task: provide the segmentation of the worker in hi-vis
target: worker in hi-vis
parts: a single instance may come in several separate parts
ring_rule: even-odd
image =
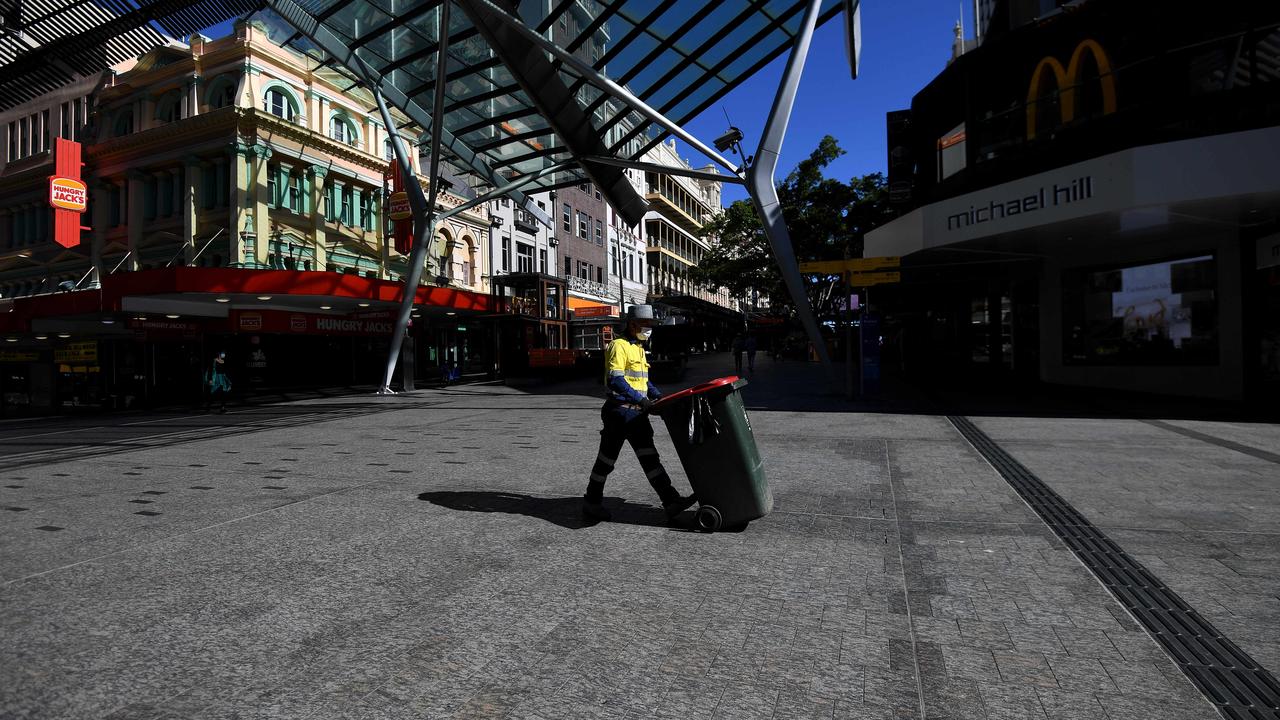
[[[648,412],[654,401],[661,397],[661,392],[648,380],[649,368],[644,346],[651,334],[654,323],[653,308],[647,304],[629,307],[624,316],[626,327],[624,336],[611,341],[605,352],[605,383],[607,387],[607,399],[601,411],[603,425],[598,455],[592,469],[582,508],[584,518],[598,521],[611,519],[611,514],[602,504],[604,487],[608,474],[613,470],[624,441],[630,443],[651,485],[658,494],[668,519],[673,519],[696,501],[695,496],[682,497],[674,487],[660,460],[654,441],[654,435]]]

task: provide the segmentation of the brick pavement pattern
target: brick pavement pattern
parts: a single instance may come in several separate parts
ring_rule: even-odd
[[[1208,719],[1217,714],[1163,653],[943,417],[861,413],[808,390],[804,366],[761,358],[746,399],[776,501],[775,512],[739,533],[699,534],[665,522],[636,463],[624,456],[605,491],[616,521],[592,526],[580,521],[577,503],[596,449],[599,403],[590,384],[558,386],[532,393],[481,386],[372,398],[318,400],[294,404],[294,414],[227,414],[234,427],[188,428],[180,417],[148,431],[178,439],[111,440],[108,454],[3,470],[0,522],[0,718],[531,718],[894,718]],[[1209,445],[1134,420],[1118,429],[1064,421],[983,418],[983,428],[1156,571],[1274,671],[1278,542],[1276,465]],[[1142,463],[1129,446],[1158,438],[1159,468]],[[658,445],[679,487],[688,487],[664,431]],[[704,377],[722,373],[732,362],[722,355],[695,368]],[[1248,442],[1267,445],[1271,430],[1257,427]],[[1248,533],[1225,533],[1240,516],[1250,521]],[[4,429],[0,446],[31,440]],[[1200,510],[1170,509],[1179,495]]]

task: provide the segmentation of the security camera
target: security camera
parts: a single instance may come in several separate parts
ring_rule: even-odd
[[[737,143],[741,142],[744,137],[742,131],[735,127],[730,127],[727,132],[715,139],[714,144],[718,151],[724,152],[734,147]]]

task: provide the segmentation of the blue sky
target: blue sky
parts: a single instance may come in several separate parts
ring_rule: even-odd
[[[862,51],[859,78],[853,81],[849,76],[841,17],[819,28],[812,44],[779,164],[777,177],[781,178],[813,150],[824,135],[831,134],[848,153],[828,167],[829,176],[844,179],[886,169],[885,112],[909,107],[911,97],[943,69],[950,54],[954,24],[963,10],[966,35],[972,35],[972,3],[965,0],[863,0],[862,5]],[[745,134],[744,150],[753,154],[786,61],[785,54],[723,98],[687,126],[694,135],[708,144],[727,129],[724,112]],[[747,197],[739,186],[725,186],[724,202]],[[213,38],[230,33],[231,23],[224,23],[205,32]],[[698,167],[706,161],[685,146],[682,154]]]
[[[848,153],[828,167],[828,176],[844,179],[886,169],[885,112],[909,107],[912,96],[944,68],[950,53],[954,25],[965,3],[965,34],[972,35],[971,3],[936,0],[863,0],[862,5],[862,53],[858,80],[850,79],[840,17],[817,29],[807,62],[778,167],[779,180],[814,149],[824,135],[831,134]],[[688,128],[698,138],[708,143],[726,130],[725,109],[733,123],[745,133],[744,152],[753,153],[786,62],[785,54],[690,123]],[[725,203],[747,197],[739,186],[725,186]],[[701,165],[701,156],[687,150],[685,157]]]

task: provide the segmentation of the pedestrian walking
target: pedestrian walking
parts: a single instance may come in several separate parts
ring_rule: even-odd
[[[209,403],[208,407],[210,411],[215,402],[219,402],[219,413],[226,413],[226,399],[231,389],[231,384],[226,373],[226,351],[220,351],[214,358],[206,378],[209,395]]]
[[[602,427],[598,455],[592,469],[582,507],[583,516],[593,521],[610,520],[612,515],[602,504],[604,487],[608,475],[613,469],[624,442],[630,443],[650,484],[659,496],[668,519],[672,519],[691,506],[696,500],[693,496],[682,497],[674,487],[659,458],[648,413],[653,401],[661,397],[661,392],[649,382],[649,366],[643,345],[651,335],[654,318],[652,307],[648,305],[636,305],[627,309],[625,335],[609,342],[605,357],[605,379],[607,398],[601,411]]]
[[[744,338],[741,332],[734,336],[731,347],[735,362],[735,372],[741,376],[742,371],[742,366],[744,347]]]
[[[745,339],[743,345],[747,355],[748,368],[749,372],[754,373],[754,362],[757,350],[757,341],[753,333],[749,333]],[[739,372],[741,364],[739,361]]]

